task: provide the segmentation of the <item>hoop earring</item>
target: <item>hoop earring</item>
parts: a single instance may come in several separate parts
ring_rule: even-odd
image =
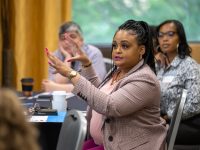
[[[178,48],[176,49],[178,54],[179,48],[179,42],[176,47]]]
[[[156,48],[157,52],[162,52],[160,47],[159,44]]]

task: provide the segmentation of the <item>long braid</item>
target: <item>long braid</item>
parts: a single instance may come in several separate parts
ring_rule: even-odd
[[[146,48],[146,52],[147,51],[144,55],[143,58],[147,58],[145,60],[145,63],[149,65],[154,72],[156,72],[155,69],[155,62],[153,48],[153,41],[152,36],[149,25],[145,22],[144,21],[140,21],[141,25],[143,26],[146,31],[146,36],[147,40],[144,44]]]

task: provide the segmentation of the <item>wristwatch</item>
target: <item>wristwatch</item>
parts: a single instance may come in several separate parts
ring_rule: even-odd
[[[68,74],[68,79],[70,80],[75,77],[77,76],[77,72],[73,70],[69,72],[71,73]]]

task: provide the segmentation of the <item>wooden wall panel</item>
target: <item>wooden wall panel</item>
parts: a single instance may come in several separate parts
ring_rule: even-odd
[[[200,43],[190,43],[190,45],[192,49],[192,56],[199,64],[200,62]]]

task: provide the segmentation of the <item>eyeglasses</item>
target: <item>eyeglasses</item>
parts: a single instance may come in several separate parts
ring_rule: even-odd
[[[172,38],[177,32],[173,31],[169,31],[164,33],[163,32],[159,32],[158,34],[158,38],[162,38],[166,35],[168,38]]]

